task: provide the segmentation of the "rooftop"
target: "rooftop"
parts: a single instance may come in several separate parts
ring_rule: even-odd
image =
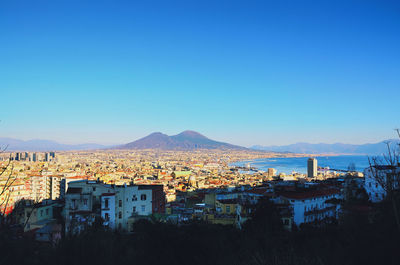
[[[295,200],[302,199],[306,199],[320,197],[326,196],[334,194],[338,194],[341,192],[337,189],[329,188],[331,189],[320,189],[322,190],[314,189],[310,190],[298,191],[281,192],[279,195],[286,198],[291,199],[297,199]]]

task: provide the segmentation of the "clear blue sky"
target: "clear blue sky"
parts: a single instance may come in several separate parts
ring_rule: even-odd
[[[247,146],[255,144],[286,144],[298,142],[357,143],[374,142],[394,137],[393,129],[400,126],[400,1],[217,1],[194,0],[174,1],[39,1],[5,1],[0,2],[0,89],[1,95],[0,136],[24,139],[51,139],[66,143],[122,143],[131,141],[155,131],[174,134],[187,129],[196,130],[214,139]]]

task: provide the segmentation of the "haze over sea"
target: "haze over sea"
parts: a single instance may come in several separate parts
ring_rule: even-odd
[[[301,173],[307,173],[307,161],[309,157],[293,157],[291,158],[266,158],[253,160],[249,160],[236,162],[231,165],[238,166],[246,166],[249,162],[251,166],[256,168],[260,170],[267,171],[268,168],[275,168],[279,174],[280,173],[291,174],[293,171]],[[347,170],[350,164],[354,162],[356,171],[363,172],[364,169],[369,166],[368,156],[364,155],[343,155],[341,156],[321,156],[315,157],[318,162],[318,166],[323,167],[328,167],[334,169]]]

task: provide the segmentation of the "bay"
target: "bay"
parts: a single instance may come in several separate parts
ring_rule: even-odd
[[[277,170],[277,173],[281,173],[290,174],[294,171],[300,173],[307,174],[307,161],[310,157],[289,157],[287,158],[267,158],[251,160],[241,161],[236,162],[231,164],[233,166],[237,166],[246,167],[250,162],[250,166],[258,169],[263,171],[267,171],[269,167]],[[363,172],[365,168],[369,167],[368,156],[364,155],[343,155],[339,156],[312,156],[317,159],[319,167],[328,167],[332,169],[343,170],[347,170],[351,164],[354,164],[356,171]]]

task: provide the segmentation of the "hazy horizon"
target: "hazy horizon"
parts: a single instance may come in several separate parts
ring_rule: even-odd
[[[107,146],[111,146],[120,145],[135,141],[147,136],[153,133],[160,132],[164,134],[164,132],[160,131],[155,131],[138,137],[138,138],[133,139],[123,142],[116,142],[118,141],[108,143],[96,142],[85,142],[81,141],[73,142],[68,142],[56,139],[46,138],[18,138],[6,136],[0,136],[0,140],[2,138],[8,138],[16,140],[29,141],[38,141],[43,140],[52,141],[56,142],[60,144],[74,145],[87,144],[95,144]],[[293,142],[285,144],[257,144],[247,145],[242,145],[224,140],[212,138],[202,132],[198,132],[212,140],[215,140],[220,142],[224,142],[249,148],[253,146],[284,146],[288,145],[304,143],[309,144],[345,144],[354,145],[373,144],[388,140],[393,140],[392,138],[382,139],[375,142],[354,143],[338,142],[311,142],[313,141],[307,142],[301,141],[297,142]],[[167,134],[169,136],[177,135],[183,131],[171,134]]]

